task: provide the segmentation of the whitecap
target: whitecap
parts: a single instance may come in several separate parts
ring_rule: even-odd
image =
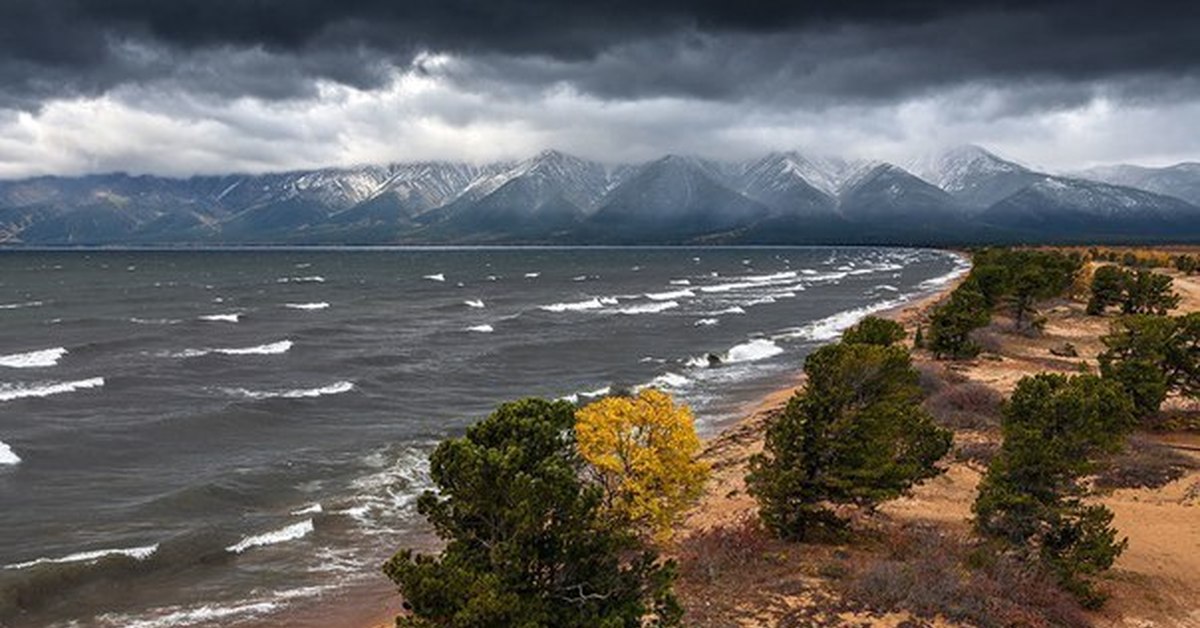
[[[720,319],[714,318],[704,318],[698,320],[694,322],[694,326],[700,327],[717,325]]]
[[[541,273],[539,272],[530,272],[524,274],[525,279],[526,278],[537,278],[539,277]]]
[[[319,503],[315,503],[308,506],[290,512],[293,516],[309,514],[317,514],[323,512],[323,506]]]
[[[634,388],[636,393],[648,388],[671,389],[677,389],[686,386],[691,381],[685,376],[670,372],[666,372],[656,377],[646,384]]]
[[[43,564],[57,564],[79,562],[92,562],[106,557],[120,555],[139,560],[145,560],[157,551],[158,544],[138,547],[114,549],[104,549],[75,553],[63,557],[51,558],[40,558],[24,562],[5,565],[5,569],[23,569]]]
[[[754,299],[742,303],[743,306],[748,307],[764,304],[769,304],[776,303],[777,299],[772,296],[766,296]]]
[[[482,333],[490,333],[494,332],[493,326],[489,324],[482,324],[480,325],[472,326],[467,328],[467,331]]]
[[[690,286],[691,284],[690,279],[677,279],[673,280],[670,280],[669,283],[671,285],[684,286]]]
[[[21,459],[7,443],[0,441],[0,465],[15,465],[20,463]]]
[[[289,277],[282,277],[277,279],[277,283],[323,283],[326,281],[324,277],[315,275],[313,276]]]
[[[215,322],[220,322],[239,323],[241,314],[237,313],[232,313],[230,314],[220,314],[204,315],[199,317],[200,320]]]
[[[465,305],[472,308],[485,308],[485,303],[481,300],[475,299],[477,300],[468,300],[464,301]]]
[[[652,300],[663,301],[686,297],[694,297],[695,293],[689,289],[682,290],[672,291],[657,293],[648,293],[644,296]]]
[[[251,548],[276,544],[303,538],[314,531],[313,519],[307,520],[272,531],[257,535],[245,537],[237,543],[226,548],[230,552],[239,554]]]
[[[439,273],[433,274],[423,276],[423,279],[439,282],[443,282],[446,280],[444,273]]]
[[[340,381],[333,384],[321,387],[309,389],[294,389],[275,391],[254,391],[242,388],[235,388],[223,389],[229,394],[257,400],[276,398],[290,399],[311,398],[344,393],[354,389],[354,383],[347,381]]]
[[[572,281],[578,282],[585,281],[588,279],[588,275],[580,275],[572,278]]]
[[[41,368],[53,366],[69,351],[62,347],[0,356],[0,366],[15,368]]]
[[[746,312],[744,308],[736,305],[717,311],[710,313],[714,315],[735,314],[745,314]]]
[[[839,312],[796,329],[786,331],[775,338],[785,340],[796,339],[814,341],[826,341],[838,338],[843,331],[853,326],[866,317],[877,312],[893,308],[906,302],[907,298],[897,298]]]
[[[0,384],[0,401],[7,401],[31,397],[44,397],[72,392],[83,389],[102,387],[106,381],[101,377],[96,377],[83,380],[45,384],[18,385]]]
[[[634,315],[652,313],[657,313],[672,309],[679,307],[679,303],[675,301],[668,301],[639,305],[618,309],[619,314]]]
[[[557,303],[548,305],[539,306],[539,309],[550,312],[559,313],[570,311],[579,311],[602,308],[604,306],[598,298],[593,298],[584,301],[574,302]]]
[[[724,355],[724,362],[733,363],[756,361],[772,357],[785,351],[770,339],[754,339],[733,347]]]
[[[228,355],[273,355],[285,353],[293,346],[293,342],[289,340],[284,340],[276,342],[256,346],[241,348],[219,348],[210,350],[213,352]]]
[[[39,307],[43,305],[43,301],[29,301],[25,302],[4,304],[0,304],[0,310],[8,310],[35,307]]]
[[[148,325],[172,325],[179,324],[183,321],[179,319],[170,319],[166,318],[150,319],[132,317],[128,321],[135,324]]]
[[[317,310],[329,308],[330,306],[329,302],[313,302],[309,303],[285,303],[284,307],[289,309],[304,310]]]
[[[606,305],[615,305],[619,304],[619,297],[600,297],[599,300],[601,304]]]

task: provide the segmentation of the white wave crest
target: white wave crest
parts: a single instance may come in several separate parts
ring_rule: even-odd
[[[671,285],[684,286],[690,286],[692,282],[688,279],[677,279],[673,280],[670,280],[669,283]]]
[[[473,326],[467,328],[467,332],[468,331],[480,333],[490,333],[494,332],[493,326],[489,324],[483,324],[479,325]]]
[[[634,306],[618,309],[619,314],[633,315],[653,313],[657,313],[672,309],[679,307],[679,303],[675,301],[668,301]]]
[[[700,327],[717,325],[720,319],[714,318],[704,318],[698,320],[694,322],[694,326]]]
[[[787,331],[775,337],[784,340],[796,339],[814,341],[826,341],[838,338],[843,331],[853,326],[866,317],[875,313],[896,307],[906,302],[908,298],[897,298],[883,301],[852,309],[839,312],[796,329]]]
[[[16,465],[20,463],[21,459],[7,443],[0,441],[0,465]]]
[[[769,339],[756,339],[737,345],[728,350],[723,361],[730,363],[748,362],[761,360],[781,354],[784,350],[773,341]]]
[[[18,385],[0,384],[0,401],[7,401],[31,397],[44,397],[72,392],[83,389],[102,387],[106,381],[101,376],[77,381],[46,384]]]
[[[594,398],[604,396],[611,393],[611,386],[605,386],[605,387],[591,391],[579,392],[559,398],[562,400],[568,401],[572,403],[578,403],[581,398]]]
[[[529,272],[524,274],[525,279],[526,278],[537,278],[539,277],[541,273],[539,272]]]
[[[230,314],[220,314],[204,315],[199,317],[200,320],[215,322],[220,322],[239,323],[241,314],[237,313],[232,313]]]
[[[439,282],[443,282],[446,280],[444,273],[439,273],[433,274],[423,276],[423,279]]]
[[[304,310],[317,310],[329,308],[330,306],[329,302],[313,302],[309,303],[285,303],[284,307],[289,309]]]
[[[472,308],[484,308],[485,304],[482,300],[477,299],[471,300],[464,301],[465,305]]]
[[[580,311],[603,308],[603,304],[599,298],[593,298],[584,301],[574,302],[557,303],[548,305],[539,306],[539,309],[550,312],[559,313],[570,311]]]
[[[276,544],[303,538],[314,531],[313,519],[310,519],[262,534],[245,537],[237,543],[226,548],[230,552],[239,554],[250,548]]]
[[[24,302],[4,304],[0,304],[0,310],[8,310],[35,307],[39,307],[43,305],[43,301],[27,301],[29,302]]]
[[[714,315],[735,314],[745,314],[746,312],[744,308],[736,305],[717,311],[710,313]]]
[[[134,317],[130,317],[129,322],[142,325],[174,325],[182,323],[182,320],[178,319],[159,318],[157,319],[149,319]]]
[[[323,276],[312,276],[290,277],[282,277],[277,279],[277,283],[323,283],[326,281]]]
[[[347,381],[341,381],[330,385],[311,389],[295,389],[276,391],[254,391],[242,388],[224,389],[227,393],[252,399],[258,400],[276,398],[290,399],[311,398],[344,393],[354,389],[354,383]]]
[[[315,514],[324,512],[321,503],[315,503],[308,506],[295,510],[289,514],[293,515]]]
[[[272,355],[286,353],[293,346],[293,342],[289,340],[284,340],[276,342],[256,346],[241,348],[220,348],[210,350],[213,352],[228,355]]]
[[[56,365],[61,358],[69,352],[61,346],[56,348],[47,349],[23,353],[0,356],[0,366],[15,368],[42,368]]]
[[[634,391],[639,392],[642,390],[650,388],[665,389],[676,389],[681,388],[689,384],[691,380],[685,376],[670,372],[666,372],[656,377],[646,384],[635,387]]]
[[[695,293],[689,289],[685,289],[681,290],[672,291],[657,293],[648,293],[644,296],[652,300],[663,301],[686,297],[694,297]]]
[[[158,548],[158,544],[139,547],[115,549],[104,549],[75,553],[63,557],[51,558],[40,558],[24,562],[6,565],[5,569],[23,569],[43,564],[57,564],[79,562],[92,562],[110,556],[120,555],[139,560],[144,560],[153,554]]]

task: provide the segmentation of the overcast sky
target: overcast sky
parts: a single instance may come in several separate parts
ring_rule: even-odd
[[[684,0],[527,1],[413,0],[0,0],[0,177],[120,171],[174,175],[274,170],[432,159],[475,160],[522,157],[549,147],[608,162],[636,161],[674,152],[733,159],[783,149],[897,160],[955,143],[977,143],[1024,163],[1060,171],[1117,161],[1158,165],[1200,159],[1200,2],[973,2],[969,0],[861,3],[843,1],[695,2]]]

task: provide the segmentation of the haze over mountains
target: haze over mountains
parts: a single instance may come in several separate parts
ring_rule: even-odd
[[[1035,171],[975,146],[962,146],[902,165],[782,152],[743,162],[721,162],[672,154],[643,164],[605,165],[549,150],[524,161],[480,165],[440,162],[397,164],[258,175],[203,176],[183,179],[117,174],[0,181],[0,243],[18,245],[403,244],[559,243],[564,244],[785,243],[853,243],[939,244],[993,241],[1047,242],[1141,240],[1200,240],[1200,164],[1187,163],[1165,168],[1114,166],[1062,176]]]

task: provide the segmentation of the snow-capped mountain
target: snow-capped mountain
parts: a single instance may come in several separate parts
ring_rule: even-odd
[[[1200,205],[1200,163],[1186,162],[1167,167],[1155,168],[1130,165],[1122,165],[1099,167],[1079,172],[1078,177],[1141,189],[1178,198],[1196,205]]]
[[[526,160],[485,164],[422,162],[252,175],[201,176],[183,179],[119,174],[0,181],[0,243],[21,244],[557,242],[757,242],[761,243],[1043,241],[1085,238],[1200,240],[1200,190],[1200,164],[1181,164],[1168,168],[1115,167],[1092,170],[1073,178],[1038,172],[975,146],[963,146],[913,160],[906,169],[886,162],[847,159],[790,151],[744,161],[725,161],[674,155],[639,164],[600,164],[556,151],[545,151]]]
[[[1019,164],[1001,158],[983,148],[972,145],[963,145],[943,151],[927,154],[909,163],[908,169],[919,177],[943,190],[968,207],[974,209],[983,209],[1046,177]]]

